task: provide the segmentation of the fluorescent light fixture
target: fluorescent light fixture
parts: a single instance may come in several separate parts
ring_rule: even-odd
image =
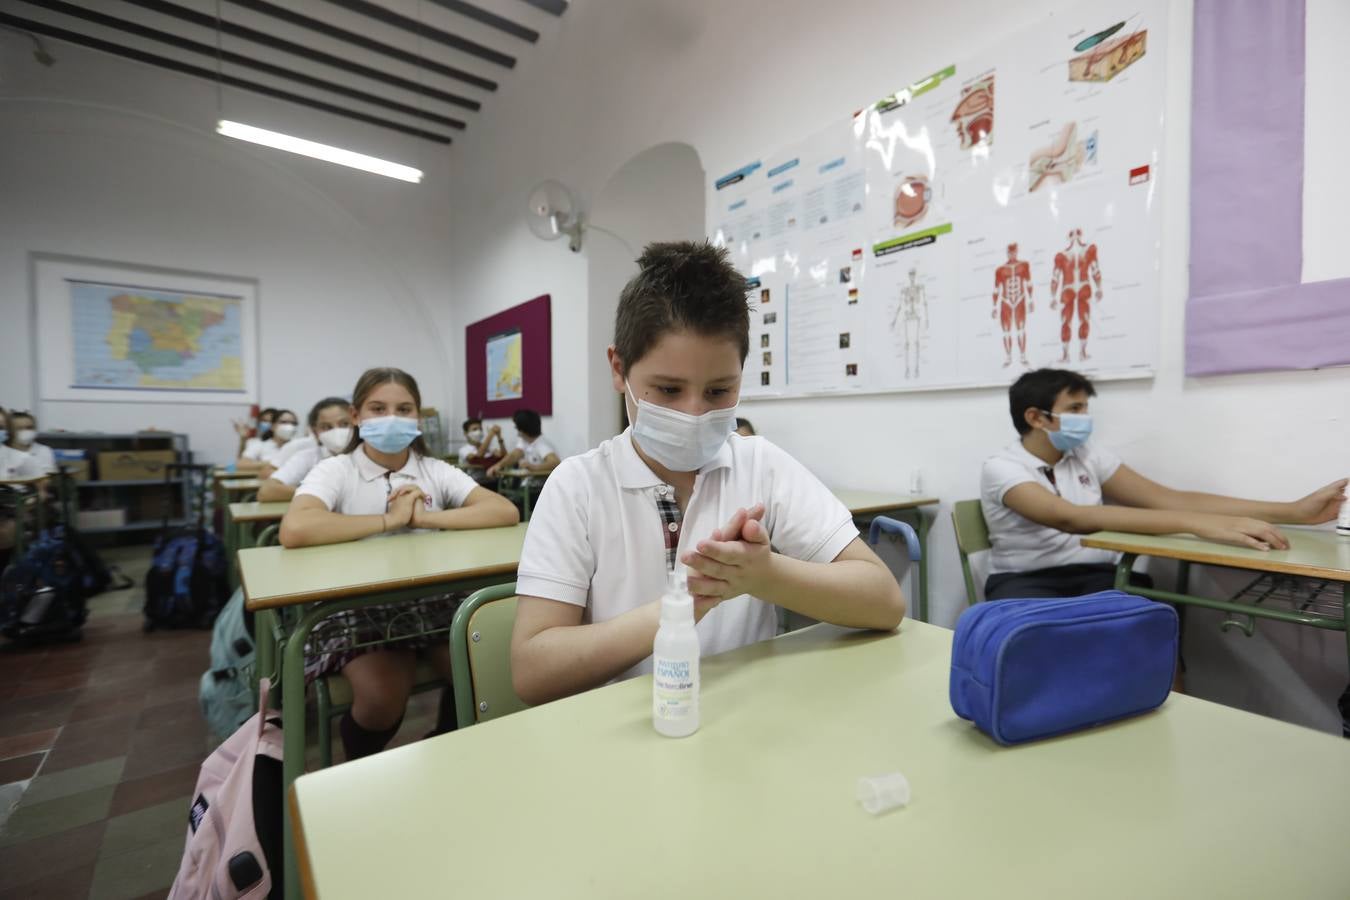
[[[219,134],[246,141],[413,183],[421,183],[423,171],[411,167],[378,158],[233,121],[219,120],[217,130]]]

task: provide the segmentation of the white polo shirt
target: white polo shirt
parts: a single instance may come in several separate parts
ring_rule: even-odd
[[[305,476],[295,496],[308,495],[316,497],[331,511],[349,515],[379,515],[388,511],[388,496],[404,484],[416,484],[430,499],[429,509],[433,511],[460,507],[478,485],[465,474],[439,459],[422,457],[413,452],[402,469],[393,473],[367,457],[362,444],[349,454],[344,454],[320,461]]]
[[[45,474],[34,457],[29,454],[4,444],[0,444],[0,480],[18,480],[38,477]]]
[[[1061,531],[1029,520],[1002,502],[1009,489],[1024,483],[1035,483],[1077,506],[1095,506],[1103,503],[1102,484],[1114,475],[1122,461],[1114,452],[1090,442],[1065,453],[1053,469],[1053,482],[1047,473],[1051,468],[1016,440],[983,464],[981,479],[981,504],[992,547],[990,573],[1025,572],[1074,564],[1116,563],[1118,555],[1110,551],[1086,548],[1081,545],[1081,535]]]
[[[273,439],[269,438],[247,447],[242,454],[244,458],[264,463],[273,464],[277,456],[283,449],[285,445],[278,445]]]
[[[556,453],[556,449],[541,435],[528,443],[524,438],[518,439],[515,449],[523,452],[522,462],[526,465],[533,466],[541,465],[549,455]]]
[[[317,438],[312,435],[301,436],[297,435],[282,446],[269,463],[280,470],[287,462],[297,454],[318,446]]]
[[[308,474],[319,462],[332,456],[325,448],[316,444],[311,444],[290,455],[289,459],[278,463],[278,469],[269,477],[291,487],[298,487]]]
[[[57,473],[58,469],[53,451],[50,447],[35,442],[25,450],[18,450],[32,458],[40,473],[45,474]]]
[[[584,454],[564,460],[548,479],[532,515],[521,556],[517,584],[518,593],[586,607],[583,622],[603,622],[661,597],[667,584],[665,530],[673,525],[679,535],[677,552],[681,555],[727,522],[735,511],[762,502],[767,506],[764,521],[775,552],[810,562],[831,562],[858,534],[848,509],[801,464],[764,438],[732,435],[713,461],[700,470],[681,525],[663,523],[657,504],[658,497],[674,497],[674,487],[664,484],[635,453],[630,429]],[[777,629],[774,606],[747,594],[720,603],[697,624],[703,654],[713,654],[772,637]],[[627,677],[651,671],[650,657],[621,676]]]

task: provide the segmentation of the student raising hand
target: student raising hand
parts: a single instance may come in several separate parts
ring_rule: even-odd
[[[1320,524],[1333,521],[1337,518],[1341,504],[1346,500],[1345,491],[1350,479],[1340,479],[1292,503],[1291,517],[1288,522],[1298,524]]]

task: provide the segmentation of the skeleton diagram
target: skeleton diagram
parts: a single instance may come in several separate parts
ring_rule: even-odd
[[[901,286],[899,303],[890,327],[894,332],[898,323],[902,323],[904,344],[905,364],[905,378],[918,377],[920,360],[920,338],[928,329],[928,312],[925,287],[917,282],[917,269],[912,267],[909,271],[909,284]]]
[[[1050,288],[1052,309],[1059,308],[1061,313],[1061,339],[1063,350],[1060,362],[1069,362],[1073,320],[1076,309],[1079,322],[1080,360],[1088,360],[1087,343],[1090,331],[1090,316],[1094,285],[1097,301],[1102,299],[1102,281],[1096,244],[1084,245],[1082,229],[1072,229],[1068,236],[1068,244],[1064,250],[1056,254]]]
[[[1017,258],[1018,244],[1012,243],[1007,247],[1008,261],[996,269],[992,316],[999,319],[1002,327],[1005,356],[1004,368],[1010,366],[1012,361],[1012,331],[1015,326],[1020,359],[1023,365],[1029,365],[1026,353],[1026,317],[1028,312],[1035,312],[1032,300],[1032,283],[1029,262]]]

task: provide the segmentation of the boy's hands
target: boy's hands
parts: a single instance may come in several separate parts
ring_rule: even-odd
[[[680,560],[690,569],[688,586],[695,599],[696,615],[700,618],[723,600],[745,594],[761,594],[773,558],[768,534],[762,522],[765,510],[762,503],[748,509],[738,509],[722,528],[715,529],[710,538],[698,542],[695,550],[684,554]]]
[[[1292,503],[1292,515],[1289,521],[1293,524],[1320,524],[1332,521],[1337,518],[1341,504],[1345,499],[1344,494],[1348,480],[1342,479],[1326,486]]]

